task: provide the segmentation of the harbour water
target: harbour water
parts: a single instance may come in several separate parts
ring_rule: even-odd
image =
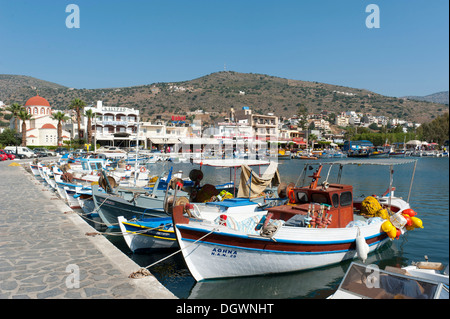
[[[287,274],[271,275],[243,278],[215,280],[198,283],[192,278],[180,253],[148,269],[160,282],[179,298],[236,299],[285,299],[289,298],[314,299],[326,298],[336,290],[351,261],[317,269]],[[405,266],[414,261],[423,261],[426,254],[430,261],[449,263],[449,158],[422,157],[418,159],[410,200],[410,204],[424,224],[424,228],[412,231],[387,245],[380,250],[370,255],[366,263],[376,264],[381,268],[387,266]],[[362,165],[364,166],[344,166],[341,182],[353,185],[355,197],[375,194],[380,195],[389,187],[389,166]],[[165,257],[174,251],[164,251],[149,253],[132,254],[120,236],[107,236],[112,242],[139,265],[145,267]],[[395,195],[407,199],[414,164],[394,165],[394,180],[393,184],[396,188]],[[305,162],[301,160],[280,161],[279,169],[282,181],[295,183],[303,168]],[[203,167],[205,178],[203,182],[218,183],[227,182],[234,177],[234,171],[230,174],[229,169],[219,169],[208,167]],[[174,164],[165,162],[154,164],[148,167],[156,172],[167,171],[173,164],[174,170],[182,170],[185,175],[194,167],[190,164]],[[337,168],[330,172],[329,182],[333,182],[337,176]],[[322,172],[322,176],[328,172],[327,165]],[[310,182],[308,176],[305,182]]]

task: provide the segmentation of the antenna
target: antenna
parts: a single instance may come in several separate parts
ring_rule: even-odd
[[[226,72],[227,71],[226,67],[226,63],[224,63],[224,71]]]

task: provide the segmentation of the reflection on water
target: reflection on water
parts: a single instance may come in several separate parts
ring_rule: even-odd
[[[327,297],[336,290],[351,261],[347,261],[340,264],[307,271],[293,273],[207,281],[196,283],[186,267],[181,252],[149,269],[156,278],[179,298],[237,299],[244,298],[274,299],[297,298],[310,298],[322,299]],[[420,158],[417,165],[410,203],[424,223],[424,229],[412,231],[401,239],[395,241],[370,255],[365,264],[373,263],[384,269],[385,265],[396,266],[403,266],[415,261],[423,260],[423,255],[428,255],[431,261],[436,261],[448,264],[449,239],[448,234],[449,191],[448,158]],[[375,194],[380,195],[389,187],[389,168],[382,166],[345,166],[343,172],[341,182],[354,185],[354,197]],[[176,250],[131,254],[122,237],[116,236],[107,236],[113,243],[139,265],[145,267],[165,257]],[[394,166],[394,184],[396,188],[395,194],[406,199],[408,195],[413,164]],[[279,170],[283,181],[295,183],[303,168],[304,161],[296,160],[280,162]],[[203,183],[224,183],[234,179],[234,170],[203,167],[205,178]],[[170,169],[170,163],[159,163],[149,167],[156,172]],[[190,164],[174,164],[175,171],[181,169],[185,175],[194,167]],[[329,182],[335,182],[337,177],[337,168],[330,171]],[[323,178],[328,172],[327,165],[322,171]],[[240,169],[235,173],[239,181]],[[308,176],[305,182],[310,182]]]

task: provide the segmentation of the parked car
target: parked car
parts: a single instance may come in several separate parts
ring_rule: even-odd
[[[60,147],[56,149],[55,152],[56,154],[63,155],[69,152],[67,148],[61,147]]]
[[[14,155],[15,158],[21,159],[26,158],[26,155],[22,154],[19,154],[12,150],[4,150],[6,153]]]
[[[21,146],[8,146],[4,148],[5,152],[6,150],[10,150],[19,154],[22,154],[26,156],[26,158],[38,157],[36,155],[36,154],[27,147]]]
[[[46,148],[37,148],[33,150],[39,150],[37,151],[43,154],[46,154],[43,156],[56,156],[56,155],[55,151],[50,150]]]
[[[4,149],[0,149],[0,154],[6,155],[7,157],[7,159],[12,160],[16,159],[15,158],[15,155],[12,154],[3,150]]]
[[[0,153],[0,161],[4,161],[8,160],[8,159],[7,155],[6,155],[2,153]]]
[[[38,157],[47,157],[48,155],[46,151],[44,149],[40,148],[35,148],[33,151],[37,158]]]

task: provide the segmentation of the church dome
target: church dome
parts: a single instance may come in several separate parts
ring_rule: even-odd
[[[48,101],[44,98],[37,95],[37,96],[31,98],[26,102],[25,107],[30,106],[43,106],[50,107],[50,105]]]

